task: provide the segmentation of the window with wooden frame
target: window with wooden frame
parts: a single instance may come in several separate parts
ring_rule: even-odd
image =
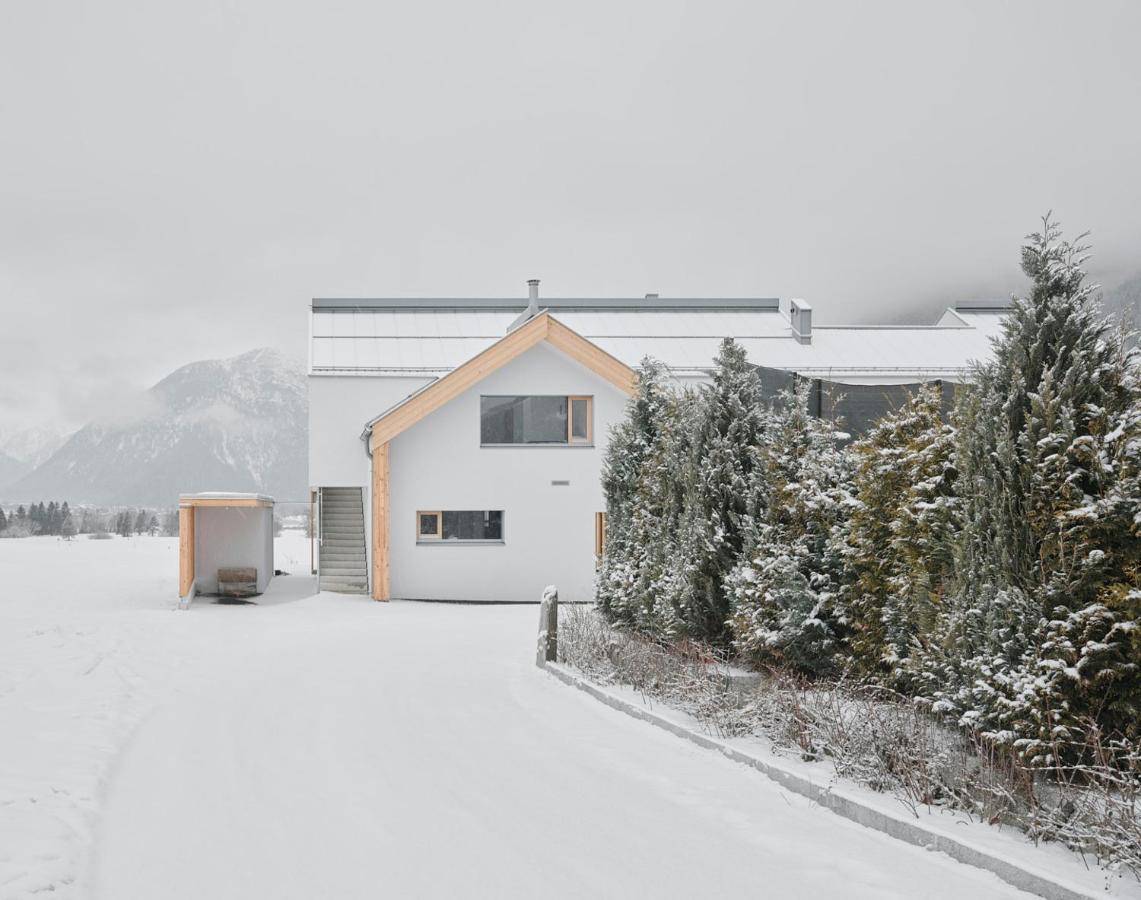
[[[480,443],[484,447],[530,445],[549,446],[570,445],[591,446],[593,441],[593,397],[588,395],[541,395],[505,396],[485,395],[480,397]]]
[[[442,530],[442,516],[440,511],[417,511],[417,540],[436,540],[441,538]]]
[[[416,513],[416,543],[435,542],[503,543],[503,510],[458,510],[422,511]]]
[[[590,444],[592,440],[592,396],[569,396],[568,401],[568,418],[567,441],[571,444]]]

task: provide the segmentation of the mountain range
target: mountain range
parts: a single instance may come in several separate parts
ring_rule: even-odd
[[[76,504],[174,506],[179,493],[213,490],[263,492],[282,500],[301,500],[307,496],[307,396],[304,364],[271,349],[259,349],[228,359],[195,362],[182,367],[124,405],[115,415],[91,422],[67,439],[55,452],[28,473],[15,472],[14,480],[4,478],[6,461],[0,456],[0,496],[13,503],[55,498]]]

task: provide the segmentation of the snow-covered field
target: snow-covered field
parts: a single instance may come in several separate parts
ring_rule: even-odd
[[[0,541],[0,899],[51,891],[54,897],[139,898],[575,897],[700,896],[991,898],[1022,896],[994,877],[855,825],[782,790],[758,774],[607,708],[533,667],[536,608],[377,603],[338,595],[303,596],[312,583],[304,574],[276,580],[275,602],[254,606],[197,605],[188,612],[174,612],[177,540],[145,537],[107,541],[35,539]],[[278,540],[278,567],[305,572],[309,546],[298,534]]]

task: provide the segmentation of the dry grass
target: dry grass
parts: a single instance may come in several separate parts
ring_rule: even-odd
[[[561,607],[559,622],[559,659],[597,683],[631,685],[648,704],[658,702],[694,715],[709,732],[721,736],[762,735],[778,750],[829,763],[837,776],[896,796],[916,814],[923,805],[955,809],[984,822],[1017,826],[1035,841],[1057,841],[1108,870],[1141,876],[1141,752],[1136,746],[1106,740],[1092,723],[1077,741],[1077,753],[1055,752],[1053,759],[1085,758],[1083,765],[1032,768],[1014,754],[952,726],[908,698],[880,688],[845,681],[809,682],[772,669],[746,684],[707,647],[686,641],[665,646],[610,626],[590,607]]]

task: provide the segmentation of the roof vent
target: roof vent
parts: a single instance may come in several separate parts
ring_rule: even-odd
[[[660,294],[656,293],[645,293],[645,299],[650,300],[655,300],[659,299]]]
[[[812,337],[812,306],[802,299],[790,299],[789,304],[789,311],[790,323],[794,337],[801,343],[811,343]]]

